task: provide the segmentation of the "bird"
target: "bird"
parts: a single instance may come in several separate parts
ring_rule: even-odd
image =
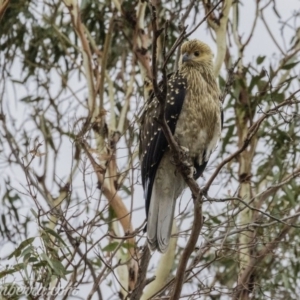
[[[181,148],[188,153],[192,166],[192,175],[196,181],[202,174],[212,153],[215,149],[220,138],[223,121],[223,114],[219,89],[213,71],[213,53],[209,46],[200,40],[194,39],[183,43],[181,47],[178,70],[167,76],[167,91],[165,105],[165,119],[175,139]],[[151,250],[157,250],[164,254],[167,250],[170,239],[176,201],[186,186],[185,181],[172,160],[172,154],[166,138],[157,119],[159,113],[160,103],[156,97],[150,82],[147,80],[147,99],[140,118],[139,149],[142,182],[144,193],[147,222],[146,228],[148,244]]]

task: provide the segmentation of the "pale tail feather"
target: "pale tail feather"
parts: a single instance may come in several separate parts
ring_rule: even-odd
[[[157,171],[155,180],[153,186],[148,217],[147,228],[147,236],[149,245],[152,250],[157,250],[163,253],[167,250],[171,234],[173,220],[176,201],[184,186],[182,177],[178,173],[176,176],[175,166],[171,164],[169,155],[165,155],[163,158]]]

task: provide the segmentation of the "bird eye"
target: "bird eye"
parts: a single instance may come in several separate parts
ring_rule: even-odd
[[[195,51],[194,54],[197,58],[198,57],[200,53],[198,52],[200,51]]]

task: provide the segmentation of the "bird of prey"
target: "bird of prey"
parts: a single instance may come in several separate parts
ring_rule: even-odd
[[[214,150],[220,137],[223,116],[219,96],[219,91],[213,71],[213,54],[209,46],[198,40],[191,40],[182,44],[179,65],[179,69],[168,77],[165,111],[165,117],[172,133],[181,147],[186,150],[193,164],[193,177],[197,180],[204,170],[211,154]],[[170,238],[176,199],[180,196],[186,185],[182,176],[176,169],[168,143],[160,126],[157,121],[160,104],[153,91],[151,93],[148,81],[148,90],[149,98],[146,103],[141,119],[140,138],[140,153],[142,182],[146,204],[147,226],[147,237],[149,245],[152,250],[156,249],[163,253],[167,250]]]

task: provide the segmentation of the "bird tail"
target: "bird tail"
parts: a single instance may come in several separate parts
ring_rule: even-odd
[[[150,205],[148,214],[147,229],[147,237],[149,245],[152,250],[157,250],[163,253],[167,250],[169,244],[171,233],[174,214],[176,199],[182,191],[184,182],[182,176],[176,172],[176,168],[170,161],[168,155],[165,155],[162,160],[157,170],[152,190]]]
[[[150,246],[151,250],[157,250],[163,253],[166,252],[169,242],[170,238],[174,212],[175,206],[175,201],[173,195],[162,195],[161,191],[161,187],[154,183],[151,199],[147,225],[147,234],[148,242]]]

